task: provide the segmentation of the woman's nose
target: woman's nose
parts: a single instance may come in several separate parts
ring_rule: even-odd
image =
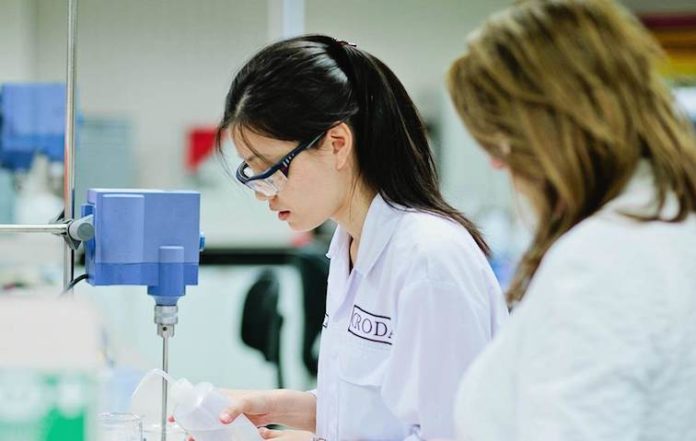
[[[273,195],[271,196],[265,194],[257,191],[255,194],[256,199],[260,201],[269,201],[275,199],[277,195]]]

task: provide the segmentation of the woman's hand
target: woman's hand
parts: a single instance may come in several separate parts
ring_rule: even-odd
[[[264,426],[270,424],[279,424],[301,430],[314,432],[316,423],[316,399],[313,393],[280,389],[268,391],[223,391],[232,399],[233,405],[220,414],[220,421],[225,424],[229,424],[240,414],[246,415],[255,426]]]
[[[265,428],[260,428],[259,433],[263,439],[277,439],[283,441],[311,441],[315,438],[313,432],[294,430],[273,430]]]
[[[232,401],[233,405],[222,412],[219,416],[220,421],[225,424],[228,424],[235,420],[240,414],[244,414],[255,426],[263,426],[277,422],[278,415],[277,409],[282,406],[282,403],[278,403],[277,391],[273,390],[269,391],[242,391],[222,390]]]

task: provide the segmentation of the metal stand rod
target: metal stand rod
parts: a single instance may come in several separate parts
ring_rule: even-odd
[[[76,103],[76,72],[77,50],[77,10],[78,0],[68,0],[68,21],[67,64],[66,75],[67,79],[65,140],[64,153],[64,218],[69,219],[74,219],[74,191],[75,187],[74,170]],[[66,243],[64,247],[63,270],[63,279],[64,287],[67,288],[74,275],[74,250]]]
[[[0,233],[49,233],[62,235],[67,233],[68,228],[68,224],[50,224],[46,225],[0,225]]]
[[[161,435],[161,441],[166,441],[167,437],[167,405],[168,399],[167,382],[163,377],[162,382],[162,413],[161,417],[162,419],[161,426],[162,430]],[[162,366],[162,370],[166,373],[168,373],[168,343],[169,339],[166,335],[162,337],[163,341]]]

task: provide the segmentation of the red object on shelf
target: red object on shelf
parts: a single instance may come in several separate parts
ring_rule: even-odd
[[[213,154],[215,144],[216,128],[208,127],[192,128],[188,134],[188,143],[186,151],[185,165],[187,170],[192,173],[196,172],[201,163]]]
[[[696,26],[696,13],[654,13],[652,14],[641,14],[640,19],[647,28],[654,30],[694,29]]]

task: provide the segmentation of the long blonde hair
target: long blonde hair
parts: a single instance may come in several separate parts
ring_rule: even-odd
[[[673,97],[656,70],[656,62],[662,54],[658,45],[636,19],[610,0],[525,0],[492,17],[470,36],[467,51],[453,63],[448,74],[448,88],[458,112],[470,132],[489,153],[506,164],[515,178],[525,183],[540,220],[531,245],[523,257],[508,293],[508,301],[514,303],[522,298],[545,253],[558,238],[619,194],[634,172],[641,159],[648,159],[654,172],[658,211],[640,220],[679,222],[696,209],[696,138],[690,123],[675,107]],[[669,218],[660,217],[663,206],[669,194],[675,195],[679,205],[678,214]]]

